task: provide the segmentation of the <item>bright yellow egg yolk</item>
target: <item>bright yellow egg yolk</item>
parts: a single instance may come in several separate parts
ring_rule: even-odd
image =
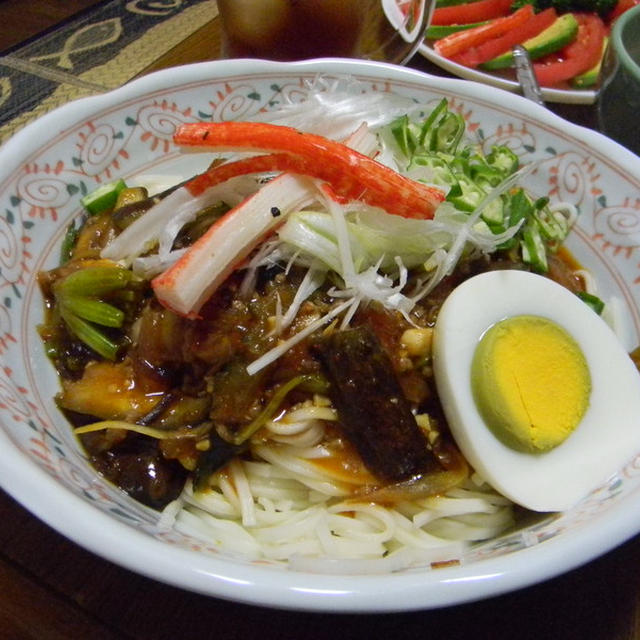
[[[512,448],[529,452],[545,452],[562,443],[575,429],[587,410],[591,387],[590,374],[584,355],[575,340],[562,328],[548,319],[536,316],[522,315],[505,319],[492,326],[483,336],[475,352],[472,367],[472,385],[476,404],[485,422],[498,438]]]

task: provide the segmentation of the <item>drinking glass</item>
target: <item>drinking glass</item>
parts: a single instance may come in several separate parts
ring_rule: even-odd
[[[223,57],[251,57],[278,60],[297,60],[321,57],[351,57],[403,64],[413,55],[421,43],[428,25],[435,0],[217,0],[223,26]]]
[[[640,111],[640,6],[636,6],[623,14],[616,22],[613,27],[604,67],[605,79],[598,98],[598,113],[600,128],[605,134],[619,142],[637,154],[640,154],[640,134],[637,124]]]

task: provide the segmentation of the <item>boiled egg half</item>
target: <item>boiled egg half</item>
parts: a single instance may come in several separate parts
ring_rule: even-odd
[[[494,488],[518,504],[535,511],[558,511],[570,508],[595,489],[602,485],[640,450],[640,374],[611,328],[577,296],[546,277],[517,270],[500,270],[472,277],[454,290],[442,306],[435,326],[433,348],[434,370],[439,396],[454,439],[471,466]]]

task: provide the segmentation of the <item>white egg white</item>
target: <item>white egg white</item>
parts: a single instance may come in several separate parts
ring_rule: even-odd
[[[535,511],[558,511],[570,508],[591,492],[601,486],[640,450],[640,375],[613,331],[598,315],[573,293],[543,276],[515,270],[487,272],[471,278],[456,288],[446,300],[439,314],[434,333],[433,355],[436,383],[446,417],[454,438],[463,454],[476,471],[496,489],[516,503]],[[589,368],[592,387],[588,410],[575,431],[561,444],[547,453],[525,453],[509,448],[498,439],[485,424],[474,401],[471,382],[472,360],[479,341],[486,330],[502,319],[522,314],[546,317],[564,328],[581,347]]]

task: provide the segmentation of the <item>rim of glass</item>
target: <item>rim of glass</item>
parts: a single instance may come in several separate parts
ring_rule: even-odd
[[[637,38],[640,30],[640,4],[627,11],[616,21],[612,31],[612,45],[621,65],[640,82],[640,64],[631,57],[627,48],[633,37]]]

